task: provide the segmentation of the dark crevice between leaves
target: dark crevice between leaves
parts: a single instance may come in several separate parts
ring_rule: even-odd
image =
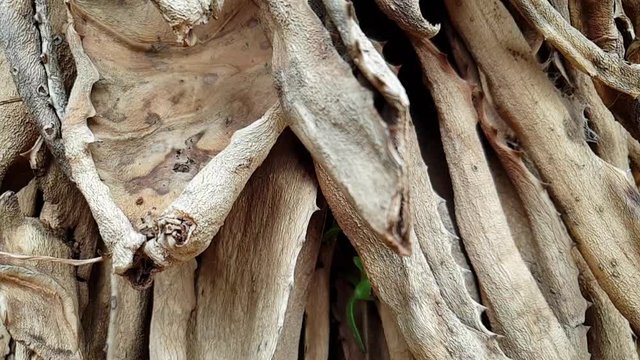
[[[7,170],[6,174],[10,174],[10,176],[5,176],[0,187],[0,194],[1,194],[7,191],[12,191],[17,192],[28,184],[34,177],[33,171],[32,171],[28,160],[20,155],[13,164],[11,164]]]
[[[146,256],[143,252],[143,246],[134,254],[133,265],[130,269],[126,271],[124,275],[133,287],[139,290],[143,290],[149,288],[153,283],[153,275],[161,270],[156,267],[153,261]]]

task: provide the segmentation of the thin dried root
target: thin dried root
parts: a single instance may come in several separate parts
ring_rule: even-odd
[[[17,260],[29,260],[51,262],[60,263],[75,266],[80,266],[100,262],[104,259],[101,257],[96,257],[88,259],[83,259],[79,260],[73,259],[62,258],[47,256],[40,256],[24,255],[11,253],[0,251],[0,258],[4,257]]]

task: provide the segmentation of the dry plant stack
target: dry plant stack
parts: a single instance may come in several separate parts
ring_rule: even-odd
[[[640,41],[640,0],[0,0],[0,357],[10,359],[289,359],[401,360],[408,359],[639,360],[635,334],[640,334]]]

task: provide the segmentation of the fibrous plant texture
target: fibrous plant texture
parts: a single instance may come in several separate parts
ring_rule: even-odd
[[[640,332],[640,56],[640,2],[631,0],[0,0],[0,356],[9,359],[437,359],[639,359],[635,336]]]

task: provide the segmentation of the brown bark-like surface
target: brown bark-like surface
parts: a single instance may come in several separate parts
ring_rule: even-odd
[[[636,337],[640,328],[640,199],[639,42],[640,6],[636,0],[440,0],[149,0],[6,0],[0,6],[0,354],[5,359],[304,359],[314,360],[531,359],[638,359]]]

